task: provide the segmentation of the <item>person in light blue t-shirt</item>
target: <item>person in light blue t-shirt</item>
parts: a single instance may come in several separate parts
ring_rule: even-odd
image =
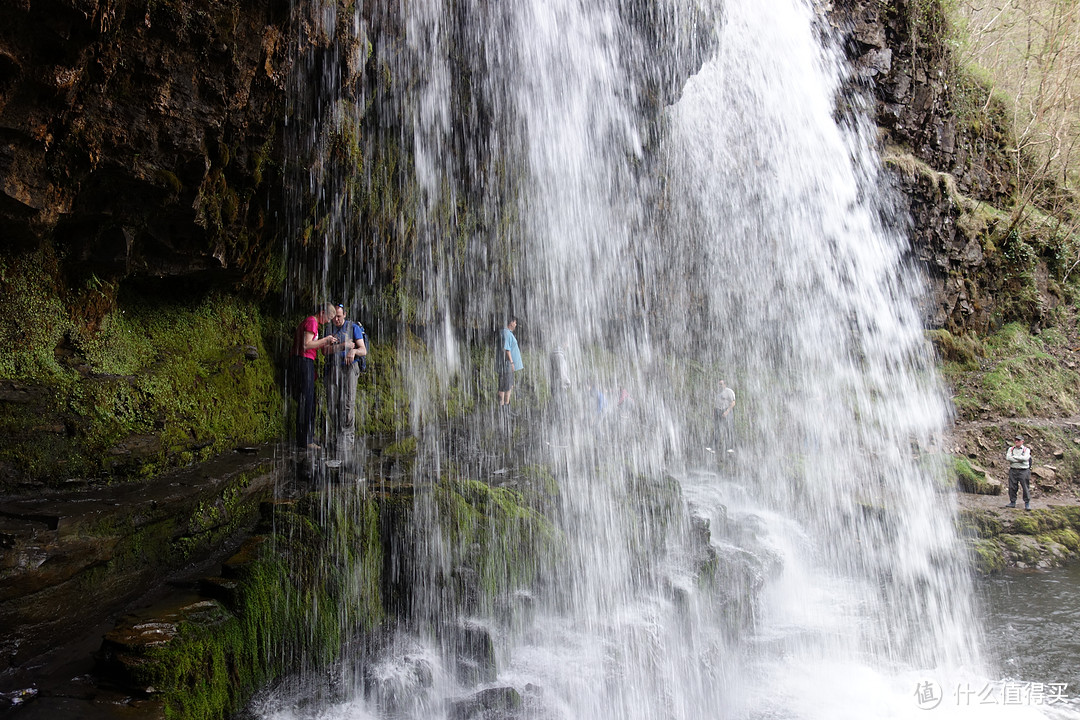
[[[522,360],[517,340],[513,332],[517,326],[517,321],[516,317],[511,317],[506,326],[502,331],[502,342],[498,366],[498,376],[499,380],[498,391],[499,407],[509,406],[514,383],[514,374],[522,369]]]

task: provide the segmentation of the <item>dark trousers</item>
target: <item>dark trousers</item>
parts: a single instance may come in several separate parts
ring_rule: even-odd
[[[315,366],[313,360],[298,356],[291,356],[291,393],[298,402],[296,432],[296,442],[299,447],[305,448],[314,442],[315,400],[316,387],[315,382]]]
[[[719,453],[734,448],[734,438],[732,413],[728,413],[726,416],[718,409],[714,411],[714,431],[715,435],[714,440],[715,448]]]
[[[1030,497],[1029,489],[1030,485],[1030,468],[1009,468],[1009,482],[1008,487],[1010,503],[1015,504],[1017,499],[1018,487],[1022,485],[1023,493],[1023,499],[1025,503],[1030,503]]]
[[[324,386],[326,390],[330,430],[337,435],[348,435],[355,432],[355,413],[357,384],[360,372],[360,362],[354,362],[349,365],[344,365],[335,362],[326,364],[324,379]]]

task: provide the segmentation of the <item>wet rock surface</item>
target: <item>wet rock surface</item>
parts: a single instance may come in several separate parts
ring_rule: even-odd
[[[346,452],[291,453],[272,447],[245,447],[226,457],[134,487],[98,488],[65,496],[8,498],[0,504],[8,538],[26,548],[41,546],[36,556],[28,550],[4,558],[9,572],[23,557],[48,558],[47,539],[60,543],[93,528],[109,527],[111,544],[92,553],[63,555],[73,566],[55,577],[32,571],[50,563],[29,561],[25,586],[55,593],[69,603],[63,629],[46,628],[50,635],[33,638],[33,648],[44,645],[46,651],[33,654],[28,640],[12,646],[5,671],[0,672],[0,711],[17,707],[20,718],[211,717],[236,709],[259,687],[290,668],[281,660],[320,667],[373,627],[383,615],[381,542],[403,529],[401,516],[412,504],[413,484],[383,480],[369,484],[360,476],[387,461],[363,448]],[[120,564],[131,576],[111,578],[100,574],[117,562],[111,553],[132,543],[115,527],[151,528],[165,517],[207,519],[203,510],[225,495],[255,514],[241,527],[219,518],[209,525],[205,544],[192,544],[191,522],[166,525],[181,532],[159,539],[172,551],[182,546],[187,560],[178,568],[149,551],[145,557],[159,561],[154,570]],[[101,601],[75,608],[78,595],[61,596],[56,588],[90,573],[94,581],[77,587],[91,587]],[[0,609],[13,614],[29,604],[18,595]],[[36,629],[24,622],[19,637]],[[129,580],[137,590],[123,595]],[[228,536],[211,532],[228,528]]]
[[[0,497],[0,625],[13,630],[3,635],[0,671],[18,668],[35,656],[59,645],[163,581],[171,573],[206,558],[254,522],[259,502],[272,492],[275,476],[272,448],[263,447],[257,453],[233,453],[207,463],[143,482],[71,491],[57,490],[33,497]]]
[[[46,2],[11,2],[0,7],[0,124],[6,141],[0,149],[0,229],[16,246],[33,247],[41,238],[55,238],[67,277],[111,280],[142,272],[156,277],[205,275],[222,279],[252,270],[266,259],[256,245],[226,240],[244,227],[256,237],[273,235],[276,222],[264,211],[269,185],[262,184],[278,137],[277,122],[284,99],[288,5],[270,1],[151,3],[50,0]]]
[[[449,715],[452,720],[501,720],[522,716],[521,711],[524,705],[522,697],[514,687],[497,687],[483,690],[463,700],[457,701],[451,704]]]
[[[959,512],[958,523],[962,533],[965,537],[976,569],[983,574],[995,573],[1007,567],[1026,569],[1043,569],[1059,567],[1080,557],[1080,502],[1074,497],[1050,497],[1032,490],[1032,510],[1025,510],[1022,498],[1018,499],[1017,508],[1007,508],[1008,496],[992,496],[961,493],[958,499]]]
[[[455,660],[456,673],[461,682],[473,685],[495,681],[497,673],[497,666],[494,645],[490,631],[485,627],[477,623],[466,623],[449,630],[447,639],[448,649]]]
[[[259,287],[271,272],[282,229],[274,205],[283,192],[281,132],[292,65],[289,49],[298,34],[314,68],[341,67],[341,101],[360,108],[388,100],[377,76],[396,71],[397,19],[392,9],[362,8],[364,31],[356,35],[336,27],[333,38],[317,33],[312,19],[292,17],[289,4],[274,0],[251,3],[192,1],[159,4],[53,1],[6,3],[0,12],[0,126],[8,142],[0,151],[0,227],[16,248],[29,251],[45,242],[55,248],[59,280],[74,290],[89,282],[100,288],[127,278],[155,279],[178,277],[220,287],[244,282]],[[937,27],[914,30],[920,3],[843,0],[829,5],[825,20],[837,30],[854,71],[852,83],[870,99],[886,145],[924,165],[928,172],[908,172],[894,165],[896,183],[911,204],[914,251],[931,272],[934,297],[930,314],[935,325],[980,326],[989,321],[997,283],[979,246],[959,227],[960,209],[934,173],[943,173],[963,195],[992,204],[1011,194],[1014,172],[1001,127],[957,119],[957,89],[941,71],[945,56]],[[687,3],[684,18],[664,18],[649,4],[634,2],[626,10],[644,48],[659,48],[635,79],[644,108],[651,114],[678,98],[683,83],[712,51],[712,19]],[[380,138],[379,146],[366,139],[354,149],[368,162],[399,162],[377,130],[390,119],[383,117],[360,135]],[[485,123],[493,100],[466,83],[455,90],[469,97]],[[466,59],[479,53],[467,45],[451,54],[463,78],[470,74]],[[389,246],[371,260],[381,268],[401,250]],[[306,120],[312,98],[302,98],[293,110]],[[327,91],[314,72],[311,91]],[[948,281],[958,274],[971,282],[958,287]],[[351,13],[340,13],[339,24],[351,24]]]
[[[1010,277],[1000,268],[1001,257],[985,254],[985,221],[977,208],[1005,207],[1015,190],[1015,156],[1010,147],[1007,117],[974,79],[958,80],[950,68],[952,50],[946,38],[948,20],[936,3],[918,3],[905,0],[885,4],[864,0],[841,0],[832,4],[828,19],[838,32],[845,52],[854,69],[849,94],[862,98],[853,104],[869,104],[876,119],[886,164],[904,207],[897,207],[897,217],[910,212],[912,222],[898,229],[911,239],[911,254],[928,275],[930,296],[924,309],[927,325],[956,332],[986,331],[1000,321],[1002,291]],[[1048,307],[1027,309],[1034,319],[1056,302],[1052,293],[1040,293]]]

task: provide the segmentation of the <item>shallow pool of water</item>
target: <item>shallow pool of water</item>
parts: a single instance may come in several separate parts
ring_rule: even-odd
[[[981,583],[981,614],[985,621],[988,654],[1004,677],[1037,683],[1068,683],[1068,694],[1071,698],[1080,694],[1080,562],[1066,568],[1049,571],[1009,571]]]

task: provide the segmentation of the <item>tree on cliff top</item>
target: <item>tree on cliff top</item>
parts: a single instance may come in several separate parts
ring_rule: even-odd
[[[986,70],[995,92],[1008,98],[1013,117],[1018,191],[1012,214],[1012,229],[1046,214],[1044,224],[1052,238],[1063,244],[1065,277],[1080,265],[1080,190],[1080,5],[1072,0],[962,0],[956,7],[965,20],[970,41],[965,48],[968,62]]]

